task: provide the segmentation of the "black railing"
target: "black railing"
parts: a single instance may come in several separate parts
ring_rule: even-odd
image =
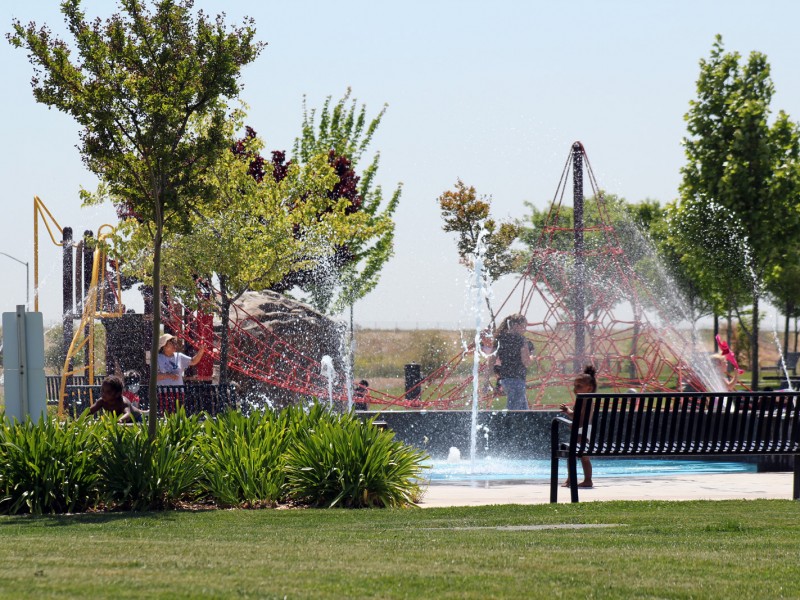
[[[60,374],[54,376],[46,376],[46,400],[48,404],[58,404],[60,392],[61,380]],[[68,385],[75,386],[89,386],[88,376],[77,376],[73,375],[68,378]],[[94,385],[99,386],[106,375],[99,375],[94,378]]]
[[[236,408],[235,386],[231,384],[221,387],[213,383],[188,383],[184,386],[159,386],[157,397],[158,406],[157,413],[159,417],[176,411],[177,407],[183,407],[187,414],[205,413],[213,415],[223,412],[226,408]],[[101,385],[67,385],[65,392],[65,405],[71,415],[77,416],[99,399],[101,392]],[[136,396],[141,410],[147,412],[150,404],[146,389],[141,388]]]

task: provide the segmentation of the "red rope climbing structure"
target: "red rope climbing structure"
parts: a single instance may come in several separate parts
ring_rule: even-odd
[[[675,326],[662,301],[631,265],[582,145],[575,142],[568,157],[546,219],[527,266],[508,297],[499,306],[497,314],[521,313],[528,319],[527,336],[535,345],[535,362],[529,370],[528,397],[531,407],[545,407],[564,400],[563,387],[570,387],[575,376],[587,363],[596,366],[600,387],[616,391],[639,390],[655,391],[680,390],[687,386],[701,391],[707,387],[697,367],[693,346]],[[328,398],[328,383],[320,364],[274,334],[270,329],[234,303],[229,325],[229,367],[247,376],[293,392],[323,399]],[[420,409],[465,409],[473,404],[472,365],[474,358],[474,343],[422,380],[416,388],[396,397],[370,389],[369,404]],[[210,334],[207,322],[202,337],[182,328],[178,334],[195,347],[219,348],[219,333]],[[482,356],[480,370],[480,407],[490,408],[494,399],[488,383],[487,362]],[[334,399],[346,403],[348,395],[343,374],[339,374],[333,392]],[[573,203],[571,215],[561,207],[572,173]],[[168,310],[164,320],[177,329],[181,327],[177,312]],[[583,196],[584,165],[592,194],[586,205]]]

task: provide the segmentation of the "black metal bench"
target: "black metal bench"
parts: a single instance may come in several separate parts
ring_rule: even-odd
[[[573,422],[560,415],[553,420],[551,430],[551,502],[557,502],[559,458],[567,458],[571,500],[578,503],[577,459],[582,456],[599,457],[692,457],[763,455],[794,455],[793,499],[800,499],[800,392],[735,392],[717,393],[599,394],[578,395],[574,408],[574,424],[583,423],[583,415],[589,415],[590,433],[585,437],[578,432],[579,426],[571,427],[569,442],[562,443],[560,437],[561,424],[571,426]]]

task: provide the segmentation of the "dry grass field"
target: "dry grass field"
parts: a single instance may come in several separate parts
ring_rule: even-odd
[[[423,376],[431,372],[459,353],[464,346],[472,341],[474,333],[467,331],[439,330],[393,330],[357,329],[355,333],[356,345],[356,358],[354,368],[354,376],[356,380],[367,379],[373,389],[393,395],[402,394],[404,387],[404,365],[410,363],[420,363]],[[776,365],[779,355],[773,332],[762,332],[760,350],[760,362],[762,366]],[[702,331],[702,338],[707,351],[713,350],[711,331]],[[53,354],[52,339],[48,338],[46,342],[48,356]],[[47,374],[52,374],[56,371],[48,364]],[[3,395],[2,379],[0,381],[0,402]]]

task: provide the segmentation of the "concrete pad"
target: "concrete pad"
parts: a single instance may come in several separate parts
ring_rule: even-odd
[[[714,500],[737,499],[792,499],[793,474],[789,472],[769,473],[744,473],[661,476],[648,478],[595,478],[593,489],[579,489],[580,502],[623,500]],[[429,486],[420,503],[420,507],[473,506],[503,504],[538,504],[549,503],[549,481],[476,481],[460,483],[434,483]],[[569,489],[559,487],[558,502],[569,502]]]

